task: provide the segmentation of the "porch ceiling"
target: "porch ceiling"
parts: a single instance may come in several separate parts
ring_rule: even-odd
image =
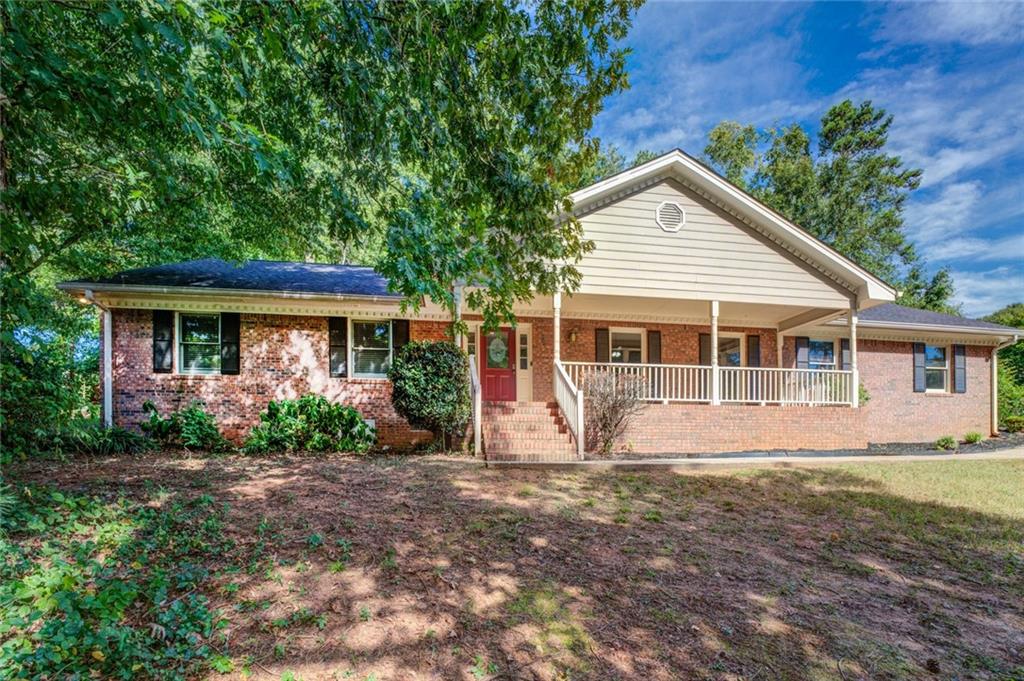
[[[710,320],[710,303],[704,300],[687,300],[663,298],[603,295],[578,293],[571,296],[562,296],[562,318],[582,318],[673,323],[708,324]],[[827,315],[827,310],[805,306],[730,302],[724,302],[720,303],[719,324],[725,326],[753,326],[774,328],[785,321],[818,311]],[[837,308],[836,315],[845,311]]]

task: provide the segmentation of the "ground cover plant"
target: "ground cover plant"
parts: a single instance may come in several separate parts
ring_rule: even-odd
[[[203,590],[214,564],[225,565],[219,557],[229,545],[222,532],[222,510],[209,495],[182,495],[153,489],[134,498],[60,490],[45,484],[14,484],[4,490],[0,550],[0,666],[4,678],[183,678],[194,675],[216,651],[212,639],[219,620]]]
[[[149,419],[141,424],[142,431],[162,444],[207,451],[225,451],[230,445],[220,432],[213,416],[207,412],[202,401],[194,400],[185,408],[162,417],[154,404],[148,400],[143,403],[143,412],[149,415]]]
[[[12,468],[11,485],[16,489],[46,481],[67,497],[124,496],[125,509],[211,498],[202,509],[216,510],[225,543],[196,589],[224,619],[211,636],[199,633],[196,644],[210,648],[190,673],[220,678],[221,671],[254,678],[653,679],[1013,679],[1024,670],[1024,462],[959,460],[842,465],[826,468],[647,474],[494,470],[446,458],[268,457],[175,458],[166,454],[98,460],[76,472],[31,459]],[[198,510],[180,522],[199,529],[211,521]],[[206,548],[188,553],[194,565]]]

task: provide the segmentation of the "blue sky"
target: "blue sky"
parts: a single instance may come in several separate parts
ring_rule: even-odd
[[[889,146],[910,165],[924,169],[922,186],[913,196],[906,212],[908,230],[931,270],[949,266],[958,287],[956,298],[967,315],[980,316],[1024,297],[1024,4],[942,3],[863,4],[845,3],[651,3],[640,9],[626,43],[634,50],[629,62],[631,89],[607,100],[593,133],[621,148],[628,158],[638,149],[662,151],[678,146],[697,156],[705,146],[707,132],[722,119],[764,126],[799,121],[813,129],[829,106],[844,99],[869,99],[895,115]]]

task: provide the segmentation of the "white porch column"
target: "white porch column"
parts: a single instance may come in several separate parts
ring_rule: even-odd
[[[463,284],[457,284],[453,287],[454,309],[454,320],[456,324],[456,332],[454,336],[454,343],[460,350],[463,346],[463,334],[458,324],[461,320],[461,310],[463,299]]]
[[[560,362],[560,319],[561,297],[560,292],[556,292],[553,297],[553,332],[554,336],[553,343],[553,354],[555,362]]]
[[[859,375],[857,355],[857,324],[858,320],[856,303],[853,303],[850,308],[848,316],[851,379],[850,390],[850,403],[853,408],[859,408]]]
[[[991,373],[990,378],[991,393],[990,398],[991,409],[990,434],[994,436],[998,434],[999,419],[998,398],[998,355],[999,347],[998,345],[992,349],[991,355],[990,368]]]
[[[711,387],[712,392],[711,397],[711,403],[714,405],[720,405],[720,375],[718,361],[718,331],[719,301],[715,300],[710,303],[711,330],[710,339],[710,354],[712,374]]]
[[[112,401],[112,314],[110,309],[101,308],[103,343],[102,374],[103,388],[102,386],[103,397],[102,406],[104,427],[111,428],[113,424]]]

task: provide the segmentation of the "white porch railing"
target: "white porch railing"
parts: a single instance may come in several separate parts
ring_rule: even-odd
[[[556,360],[554,364],[554,388],[555,398],[569,429],[576,443],[578,458],[584,459],[584,439],[585,435],[584,420],[584,404],[583,395],[581,391],[567,373],[562,363]]]
[[[851,405],[852,371],[807,369],[740,367],[720,367],[689,365],[596,363],[585,362],[562,362],[569,382],[585,395],[588,376],[598,372],[610,372],[617,376],[634,376],[642,379],[642,400],[654,402],[713,402],[714,373],[718,373],[718,396],[721,403],[791,404],[814,405]]]
[[[480,456],[482,452],[481,447],[481,435],[482,429],[481,425],[482,413],[482,393],[480,381],[478,373],[478,364],[474,355],[468,355],[468,361],[470,376],[470,382],[472,406],[473,438],[473,450],[475,456]]]
[[[712,366],[702,366],[649,364],[592,363],[579,362],[563,362],[571,380],[585,392],[588,375],[598,372],[610,372],[617,377],[624,376],[638,377],[642,379],[641,389],[644,400],[664,402],[711,402],[711,384]]]
[[[821,405],[851,405],[851,391],[852,371],[811,369],[734,367],[720,367],[720,398],[721,402]]]

